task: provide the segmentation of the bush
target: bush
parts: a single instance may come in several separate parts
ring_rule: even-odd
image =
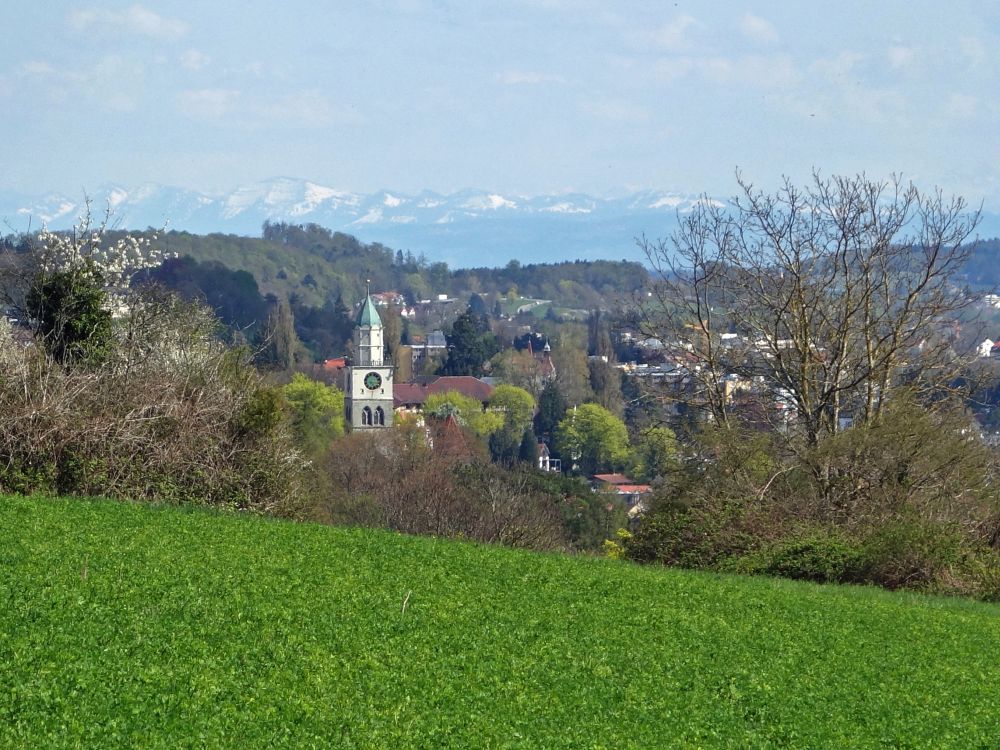
[[[16,347],[5,331],[0,349],[0,491],[92,495],[171,502],[192,502],[271,512],[288,512],[297,494],[302,463],[293,447],[280,393],[264,384],[244,353],[224,347],[216,336],[217,324],[209,310],[165,296],[135,297],[127,314],[117,321],[101,368],[67,366],[37,347]]]
[[[970,431],[966,414],[945,404],[921,407],[916,401],[898,395],[878,423],[845,430],[813,449],[789,450],[770,434],[711,428],[696,436],[692,451],[668,485],[661,487],[624,547],[627,558],[642,562],[782,576],[820,582],[863,582],[882,586],[993,597],[997,590],[998,488],[1000,484],[995,454]]]
[[[550,492],[535,472],[525,469],[507,470],[485,461],[479,440],[451,421],[441,425],[431,423],[434,448],[429,447],[426,433],[419,428],[407,426],[379,433],[351,433],[336,441],[319,466],[318,475],[329,477],[329,483],[317,482],[325,495],[320,501],[317,515],[321,520],[387,528],[406,533],[466,538],[489,543],[536,549],[561,549],[569,545],[560,514],[561,496]]]
[[[733,566],[735,571],[744,573],[770,575],[822,583],[846,583],[863,581],[866,568],[866,551],[862,545],[845,538],[835,530],[814,530],[797,537],[786,538],[737,560]]]
[[[963,551],[970,547],[957,527],[912,517],[891,520],[873,532],[865,542],[866,578],[873,583],[892,589],[907,587],[925,589],[936,588],[948,571],[959,565],[963,558]]]

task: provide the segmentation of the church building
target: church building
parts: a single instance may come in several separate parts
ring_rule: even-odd
[[[347,369],[345,396],[345,409],[347,421],[351,430],[374,430],[387,428],[392,425],[393,411],[393,369],[385,351],[382,322],[371,296],[369,287],[357,317],[354,335],[354,356]]]

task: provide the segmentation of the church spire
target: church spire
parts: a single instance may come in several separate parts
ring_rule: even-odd
[[[356,326],[360,327],[364,326],[371,327],[382,327],[382,322],[370,294],[370,278],[366,282],[366,297],[360,309],[356,322]]]

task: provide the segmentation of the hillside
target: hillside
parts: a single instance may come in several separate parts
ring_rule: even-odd
[[[819,746],[995,747],[1000,736],[995,690],[1000,681],[1000,607],[851,588],[822,587],[763,579],[740,579],[350,529],[303,525],[207,512],[91,501],[0,498],[0,747],[122,746],[161,747],[536,747]]]

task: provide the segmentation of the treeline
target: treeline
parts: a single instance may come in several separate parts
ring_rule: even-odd
[[[645,286],[646,270],[638,263],[606,261],[575,261],[556,264],[521,265],[514,261],[499,269],[450,269],[446,263],[429,261],[424,255],[402,250],[394,250],[377,243],[363,243],[351,235],[332,231],[315,224],[300,225],[268,222],[263,226],[261,239],[220,234],[198,235],[171,230],[151,240],[163,252],[204,262],[218,262],[231,269],[249,272],[257,281],[261,291],[318,308],[339,296],[345,300],[357,300],[364,292],[366,279],[370,279],[372,290],[398,290],[410,304],[442,294],[452,296],[472,293],[505,295],[513,289],[524,296],[554,300],[557,305],[578,308],[598,307]]]
[[[991,291],[1000,287],[1000,238],[982,240],[974,245],[962,270],[961,277],[970,288]]]

